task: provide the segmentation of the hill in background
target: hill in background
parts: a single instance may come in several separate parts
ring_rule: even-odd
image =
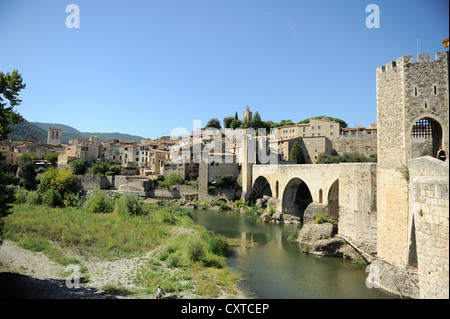
[[[100,142],[115,138],[121,140],[127,140],[139,142],[145,138],[139,136],[116,132],[109,133],[91,132],[81,132],[75,128],[67,125],[54,123],[30,122],[24,120],[21,124],[13,125],[14,131],[8,136],[8,140],[21,141],[28,135],[32,135],[42,142],[47,142],[47,132],[49,127],[60,128],[62,129],[62,143],[67,144],[69,140],[79,138],[89,139],[90,136],[97,136]]]

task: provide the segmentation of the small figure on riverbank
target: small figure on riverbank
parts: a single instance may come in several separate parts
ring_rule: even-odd
[[[156,295],[156,299],[161,299],[162,297],[162,289],[160,284],[158,284],[157,289]]]
[[[440,160],[445,161],[446,159],[446,153],[443,149],[442,147],[443,146],[439,147],[439,149],[437,153],[437,158]]]

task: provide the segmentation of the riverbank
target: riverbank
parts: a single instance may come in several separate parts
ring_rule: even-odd
[[[165,298],[175,298],[190,299],[202,298],[215,299],[246,298],[245,294],[237,288],[239,277],[226,264],[226,258],[211,252],[210,245],[216,238],[212,236],[203,228],[194,224],[187,213],[175,208],[164,217],[163,209],[153,207],[149,215],[145,216],[126,217],[115,214],[94,214],[75,209],[65,209],[26,205],[15,205],[13,213],[5,219],[5,240],[0,248],[0,283],[2,287],[1,298],[40,298],[44,299],[89,298],[153,299],[158,282],[163,286]],[[78,282],[72,280],[78,270],[81,281],[78,289],[72,287]],[[149,241],[144,240],[157,229],[159,236]],[[137,235],[137,243],[129,245],[126,252],[121,250]],[[197,257],[192,257],[184,246],[196,250]],[[106,238],[107,233],[112,237]]]

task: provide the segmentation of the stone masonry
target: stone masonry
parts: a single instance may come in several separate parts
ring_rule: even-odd
[[[408,248],[407,237],[409,230],[408,216],[409,212],[408,201],[409,192],[407,179],[401,174],[400,170],[405,169],[408,161],[411,157],[411,132],[414,125],[421,118],[428,117],[438,122],[442,129],[442,144],[447,151],[449,145],[448,132],[449,114],[448,91],[448,52],[438,52],[435,61],[431,61],[429,54],[419,55],[418,62],[414,63],[412,56],[404,56],[376,70],[377,88],[378,160],[377,180],[378,188],[377,200],[378,216],[378,254],[387,261],[404,268],[408,265],[407,254]]]
[[[442,175],[442,169],[437,165],[432,165],[422,158],[418,167],[412,158],[421,155],[413,154],[418,142],[413,140],[415,131],[423,128],[432,127],[432,139],[433,155],[441,144],[448,153],[449,147],[449,93],[448,89],[449,63],[448,52],[438,52],[433,62],[429,54],[420,54],[416,63],[411,56],[405,56],[376,69],[377,89],[378,156],[377,179],[377,206],[378,212],[377,245],[380,273],[393,273],[385,269],[394,267],[398,273],[404,273],[408,279],[401,285],[395,285],[397,290],[403,287],[414,297],[418,297],[410,287],[420,287],[420,298],[448,298],[448,159],[446,175]],[[389,287],[393,276],[381,276],[381,287]],[[429,165],[427,171],[423,171],[425,164]],[[421,128],[416,125],[423,120]]]
[[[420,298],[449,298],[449,174],[449,162],[443,162],[430,157],[409,160],[410,182],[410,219],[409,223],[413,226],[409,235],[409,243],[410,249],[408,258],[410,263],[417,265],[419,278]]]

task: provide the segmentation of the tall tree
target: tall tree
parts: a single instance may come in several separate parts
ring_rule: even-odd
[[[230,126],[232,122],[234,119],[234,117],[230,116],[226,117],[223,120],[224,128],[230,128]]]
[[[30,190],[34,190],[36,187],[38,182],[37,182],[36,178],[37,174],[32,160],[24,160],[26,161],[21,161],[19,173],[18,174],[20,178],[20,185],[24,187],[25,189]]]
[[[5,74],[2,72],[0,72],[0,142],[6,139],[9,133],[13,132],[13,127],[9,126],[11,122],[15,124],[20,123],[23,119],[20,115],[13,107],[20,105],[21,101],[18,97],[20,91],[26,87],[26,85],[23,81],[22,77],[17,70],[13,70],[11,74],[9,72]]]
[[[212,128],[221,129],[221,125],[219,120],[217,118],[214,118],[210,119],[205,127],[206,129],[208,128]]]
[[[13,70],[11,74],[0,72],[0,142],[6,139],[9,133],[13,132],[13,128],[10,126],[10,123],[18,124],[23,120],[19,113],[13,108],[19,105],[21,101],[18,97],[21,90],[25,88],[26,84],[23,81],[22,77],[17,70]],[[8,181],[9,179],[3,170],[2,165],[0,165],[0,245],[3,238],[3,227],[4,223],[3,218],[9,214],[14,200],[14,189],[12,185],[8,185]],[[0,161],[4,160],[4,155],[0,152]]]
[[[298,162],[296,163],[298,164],[305,164],[305,160],[303,151],[301,147],[298,142],[296,140],[292,148],[289,156],[289,160]]]

